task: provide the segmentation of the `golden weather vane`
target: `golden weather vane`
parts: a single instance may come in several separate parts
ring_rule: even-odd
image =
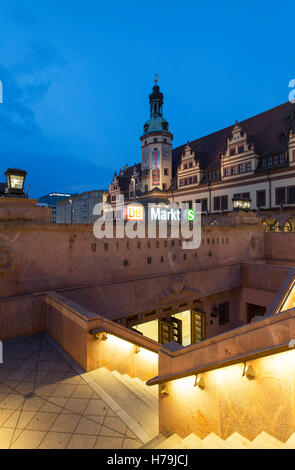
[[[155,74],[155,78],[154,79],[155,83],[157,83],[159,79],[159,76],[156,72]]]

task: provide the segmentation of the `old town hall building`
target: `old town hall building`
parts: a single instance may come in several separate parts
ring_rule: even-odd
[[[163,116],[163,95],[156,80],[152,92],[149,96],[150,117],[143,127],[143,133],[141,137],[141,162],[132,166],[126,166],[115,174],[109,188],[110,200],[113,206],[119,194],[123,194],[126,201],[139,201],[160,200],[180,203],[187,202],[191,205],[195,202],[201,203],[202,212],[211,218],[221,213],[233,210],[232,199],[236,197],[251,199],[251,209],[259,211],[268,230],[295,231],[295,104],[288,102],[250,118],[204,137],[199,138],[176,148],[172,148],[173,135],[170,130],[168,122]]]

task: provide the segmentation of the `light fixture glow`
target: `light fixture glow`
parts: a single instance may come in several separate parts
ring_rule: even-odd
[[[136,345],[135,346],[135,351],[134,349],[135,354],[138,354],[140,351],[140,347]]]
[[[194,387],[197,387],[203,390],[205,387],[204,380],[202,376],[196,375],[195,384],[194,382]]]
[[[166,395],[168,395],[168,391],[167,386],[166,384],[162,385],[160,387],[160,394],[168,396]]]
[[[251,365],[247,366],[247,363],[244,363],[243,365],[243,369],[242,376],[248,377],[246,378],[250,380],[251,380],[255,378],[255,376],[253,368]]]

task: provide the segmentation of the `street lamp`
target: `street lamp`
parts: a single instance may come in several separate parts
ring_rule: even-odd
[[[27,173],[25,170],[15,169],[8,169],[5,173],[7,184],[7,191],[6,196],[17,197],[26,197],[25,193],[24,192],[24,183]]]
[[[233,197],[232,200],[233,209],[236,211],[242,210],[247,211],[251,209],[251,199],[249,198],[237,197]]]
[[[70,218],[71,222],[70,222],[72,225],[73,221],[73,203],[72,199],[69,199],[71,213],[71,217]]]

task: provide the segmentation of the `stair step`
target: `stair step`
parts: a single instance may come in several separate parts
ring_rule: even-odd
[[[224,448],[227,449],[245,449],[249,447],[250,442],[248,439],[236,432],[235,432],[227,438],[224,442]]]
[[[140,397],[139,398],[148,406],[154,411],[158,412],[158,401],[156,400],[152,397],[144,390],[143,386],[139,386],[139,385],[132,382],[132,378],[131,381],[130,381],[125,378],[125,376],[116,371],[112,371],[113,374],[126,386],[133,392]]]
[[[145,384],[146,383],[140,380],[140,379],[136,377],[136,378],[133,379],[137,382],[140,382],[144,384],[147,388],[149,392],[150,393],[158,399],[158,387],[157,385],[153,386],[149,386]]]
[[[159,435],[155,437],[146,443],[142,446],[141,445],[140,449],[156,449],[158,445],[160,445],[165,439],[166,441],[166,437],[161,434],[159,434]]]
[[[182,440],[180,449],[181,448],[186,449],[198,449],[202,448],[202,441],[196,434],[192,433],[191,434],[187,436]]]
[[[117,378],[114,374],[104,367],[91,372],[93,378],[120,406],[124,410],[144,429],[147,434],[152,438],[158,435],[158,414],[157,409],[154,411],[128,387]]]
[[[263,431],[248,445],[248,449],[281,449],[283,445],[283,442],[277,439],[271,435]]]
[[[157,396],[149,390],[150,387],[145,384],[146,383],[137,378],[133,378],[128,375],[129,374],[124,374],[123,376],[131,385],[137,389],[142,391],[143,390],[146,395],[147,393],[150,398],[158,403],[158,396]]]
[[[166,439],[157,446],[156,449],[174,449],[182,440],[182,438],[176,433]]]
[[[282,445],[282,449],[295,449],[295,433],[293,433],[286,442]]]
[[[224,442],[224,440],[219,437],[219,436],[212,432],[210,434],[205,437],[202,441],[202,448],[205,449],[223,449],[225,445]]]

